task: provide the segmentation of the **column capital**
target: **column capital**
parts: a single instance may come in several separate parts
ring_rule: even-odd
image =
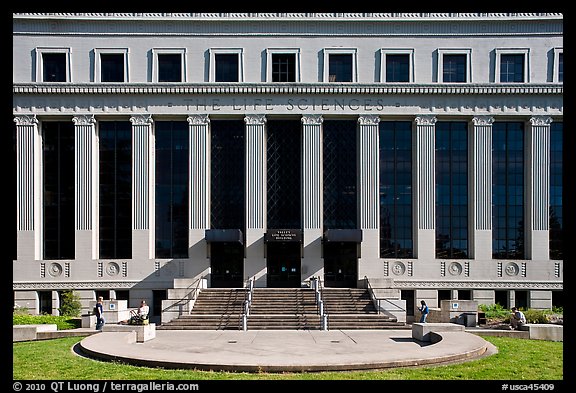
[[[491,126],[495,120],[493,116],[487,115],[477,115],[472,118],[472,121],[475,126]]]
[[[416,124],[419,126],[430,126],[434,125],[437,121],[437,119],[436,115],[430,114],[426,114],[424,115],[420,115],[415,118]]]
[[[35,114],[31,114],[33,115],[16,115],[13,120],[18,126],[29,125],[36,125],[38,124],[38,120]]]
[[[535,115],[530,118],[530,122],[532,126],[545,126],[551,124],[553,121],[552,117],[545,115]]]
[[[96,123],[95,116],[92,114],[88,114],[84,115],[78,115],[73,117],[72,120],[76,126],[87,125],[92,125]]]
[[[363,126],[376,125],[380,122],[380,118],[379,115],[375,115],[369,114],[368,115],[364,114],[365,115],[360,115],[358,118],[358,123]]]
[[[150,114],[138,114],[130,117],[130,122],[131,120],[132,125],[151,125],[153,122],[152,115]]]
[[[189,125],[208,125],[210,122],[209,115],[207,114],[192,114],[194,115],[189,115],[187,118]]]
[[[245,115],[244,120],[247,125],[264,125],[266,122],[266,115],[262,114],[247,114],[249,115]]]
[[[318,125],[322,124],[323,120],[323,119],[322,115],[318,114],[303,114],[301,118],[301,121],[303,125]]]

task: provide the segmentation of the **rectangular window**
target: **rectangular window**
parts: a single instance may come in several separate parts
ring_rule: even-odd
[[[493,259],[524,259],[524,122],[494,122],[492,133],[492,153],[493,157],[492,168],[492,202],[493,208],[492,215]]]
[[[212,120],[210,124],[211,133],[210,186],[210,201],[211,205],[210,214],[211,229],[242,229],[244,234],[245,222],[245,125],[242,120]]]
[[[274,53],[271,55],[272,59],[272,82],[296,82],[296,54],[290,53]]]
[[[43,133],[43,243],[44,259],[74,259],[75,253],[74,239],[75,235],[75,175],[74,171],[75,163],[75,145],[74,126],[72,122],[43,122]]]
[[[100,80],[102,82],[125,82],[124,77],[125,73],[125,69],[124,60],[125,55],[121,53],[108,53],[110,54],[100,53],[100,71],[101,69]]]
[[[410,54],[386,54],[386,82],[410,82]]]
[[[100,170],[99,207],[99,235],[100,241],[99,246],[101,259],[131,258],[132,252],[132,124],[127,121],[108,121],[99,123]]]
[[[379,149],[380,155],[379,193],[380,207],[380,258],[413,258],[412,195],[412,123],[408,121],[386,121],[379,123]]]
[[[562,197],[563,191],[563,122],[552,122],[550,130],[550,197],[549,222],[550,234],[549,247],[550,259],[557,260],[563,260],[563,201]]]
[[[353,54],[340,54],[331,53],[329,56],[329,82],[353,82]]]
[[[156,169],[156,192],[155,196],[156,232],[155,246],[156,258],[188,258],[188,227],[189,205],[188,201],[189,163],[189,139],[188,122],[179,121],[160,121],[155,124]]]
[[[239,82],[239,55],[235,53],[221,53],[214,55],[215,65],[215,82]]]
[[[559,53],[558,58],[558,80],[559,82],[563,82],[563,53]]]
[[[323,195],[323,217],[324,229],[357,229],[357,191],[356,187],[357,179],[357,140],[356,136],[357,124],[356,120],[324,120],[323,125],[323,182],[324,186]]]
[[[42,53],[43,78],[43,82],[66,82],[67,80],[66,76],[67,72],[67,53]]]
[[[525,54],[502,54],[500,57],[500,82],[524,82],[524,68]]]
[[[158,82],[182,82],[182,54],[158,54]]]
[[[462,83],[466,82],[466,77],[467,69],[466,65],[467,55],[465,54],[443,54],[443,82],[455,82]]]
[[[283,229],[287,228],[298,229],[302,227],[301,218],[301,125],[301,120],[269,120],[267,124],[267,141],[266,145],[267,175],[267,229]]]
[[[445,259],[468,258],[468,173],[467,150],[467,122],[437,122],[435,138],[436,154],[436,258]]]

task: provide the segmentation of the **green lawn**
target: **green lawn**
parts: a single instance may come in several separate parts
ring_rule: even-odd
[[[497,354],[469,362],[442,366],[345,372],[295,373],[246,373],[212,372],[189,370],[152,369],[109,362],[102,362],[79,357],[73,353],[72,348],[83,337],[13,343],[13,379],[18,380],[80,380],[84,379],[135,380],[309,380],[483,380],[563,380],[563,343],[537,340],[518,339],[488,336],[484,338],[498,348]]]

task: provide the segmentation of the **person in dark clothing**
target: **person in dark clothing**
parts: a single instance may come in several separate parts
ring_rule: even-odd
[[[100,296],[96,304],[95,309],[95,313],[97,318],[96,329],[97,330],[102,330],[103,325],[105,324],[105,320],[103,316],[103,297]]]
[[[429,312],[429,309],[424,300],[422,300],[421,303],[421,307],[418,308],[418,309],[421,313],[420,323],[425,323],[426,321],[427,316]]]

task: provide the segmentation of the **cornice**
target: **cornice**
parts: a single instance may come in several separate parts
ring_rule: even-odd
[[[94,19],[113,20],[117,19],[156,20],[206,20],[210,21],[225,20],[240,20],[249,21],[272,20],[332,20],[336,21],[349,20],[390,20],[394,21],[411,20],[467,20],[471,19],[484,20],[521,19],[526,20],[535,19],[539,20],[546,19],[563,19],[563,13],[338,13],[330,12],[308,13],[280,13],[274,12],[258,13],[142,13],[126,12],[128,13],[13,13],[13,19]]]
[[[13,94],[54,95],[114,95],[118,94],[145,95],[213,94],[217,95],[240,94],[268,94],[272,95],[295,94],[335,94],[384,95],[388,94],[401,95],[529,95],[545,94],[550,95],[563,95],[563,84],[472,84],[468,85],[430,84],[332,84],[291,84],[249,83],[227,84],[209,83],[172,85],[143,83],[139,84],[78,84],[14,83],[13,88]]]
[[[398,280],[394,279],[394,287],[403,289],[410,288],[420,289],[425,288],[433,289],[444,288],[487,289],[530,289],[535,290],[539,289],[546,290],[563,290],[563,282],[551,282],[529,281],[462,281],[447,281],[409,280]]]

